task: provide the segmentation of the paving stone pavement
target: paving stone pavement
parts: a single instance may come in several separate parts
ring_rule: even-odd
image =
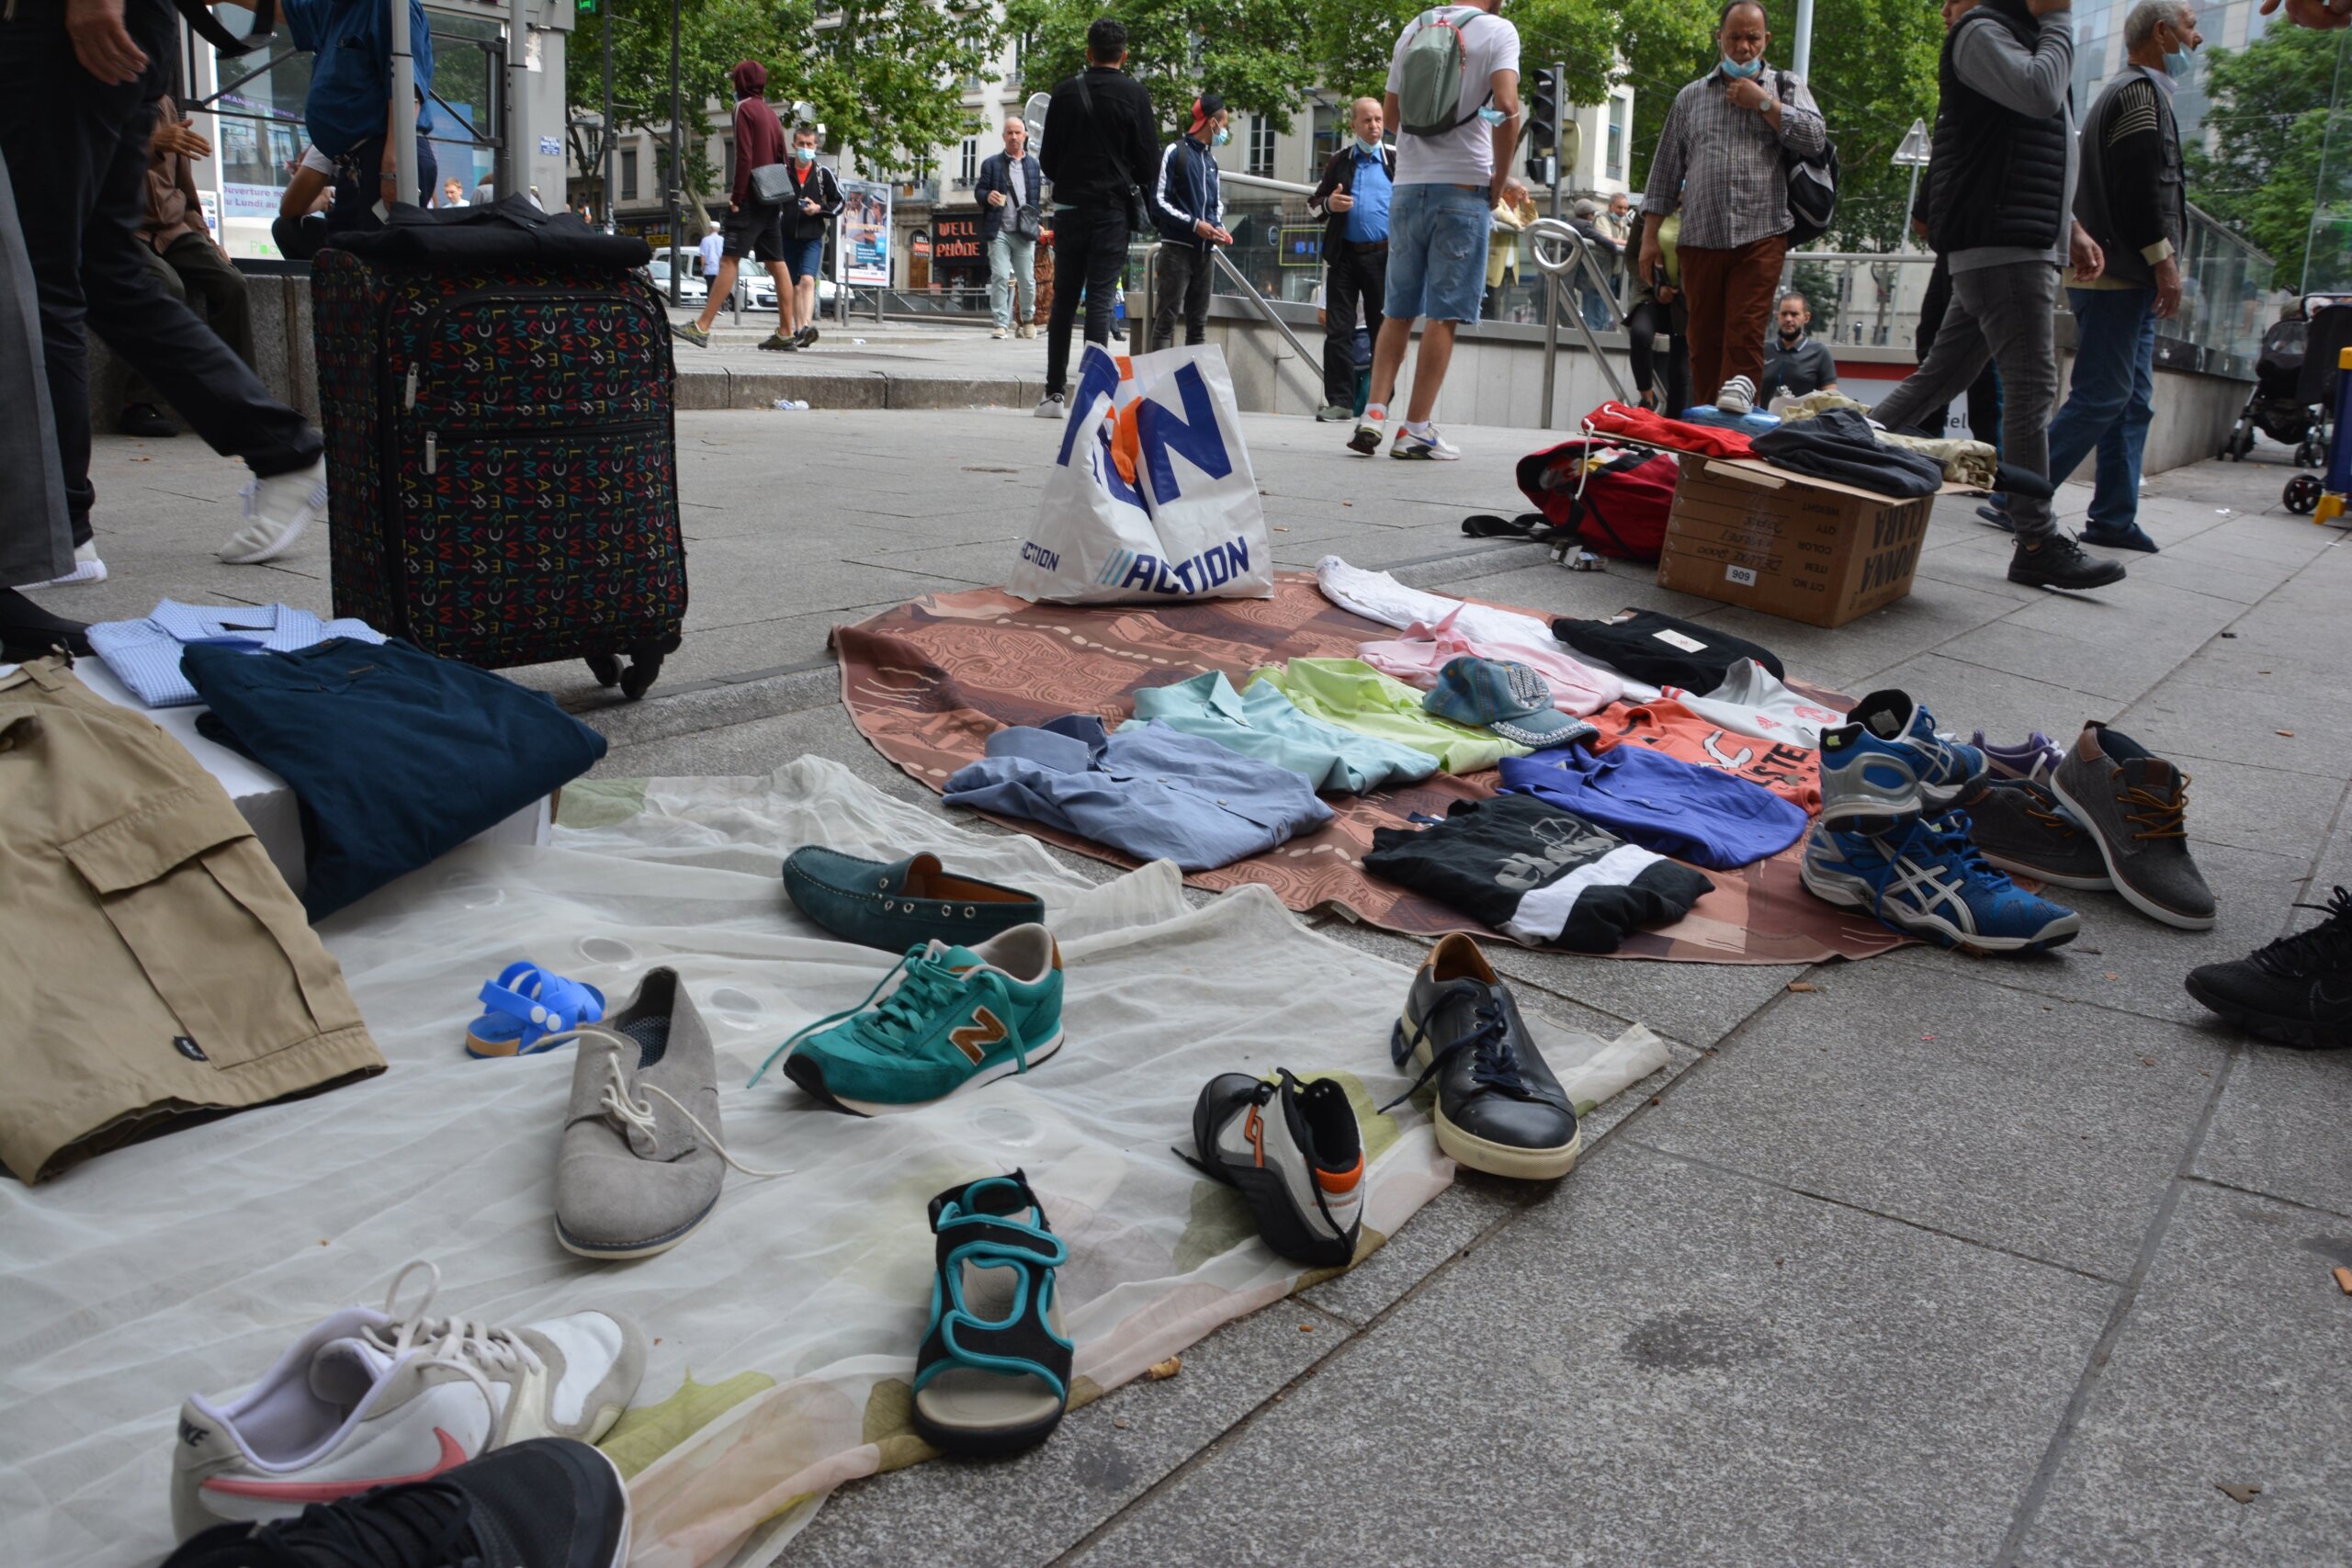
[[[1575,1027],[1644,1021],[1670,1042],[1671,1066],[1594,1116],[1581,1168],[1549,1190],[1465,1176],[1362,1268],[1210,1337],[1172,1381],[1121,1390],[1075,1416],[1043,1451],[998,1464],[930,1464],[842,1489],[778,1561],[792,1564],[1291,1563],[2290,1563],[2343,1562],[2352,1538],[2352,1303],[2329,1278],[2352,1254],[2352,1059],[2256,1046],[2203,1016],[2179,988],[2186,969],[2271,939],[2352,871],[2343,734],[2352,724],[2352,537],[2282,512],[2279,450],[2153,477],[2142,520],[2165,548],[2116,588],[2074,600],[2007,583],[2007,538],[1941,502],[1911,597],[1847,627],[1821,631],[1660,590],[1638,569],[1572,575],[1530,547],[1463,540],[1463,513],[1523,509],[1509,477],[1524,433],[1459,430],[1460,465],[1354,460],[1308,421],[1244,419],[1283,565],[1336,553],[1427,586],[1569,614],[1656,605],[1758,637],[1800,674],[1856,693],[1903,684],[1951,726],[2007,738],[2107,718],[2191,773],[2190,841],[2222,897],[2219,927],[2199,934],[2153,925],[2108,895],[2078,895],[2086,934],[2054,956],[1997,963],[1914,947],[1861,965],[1715,967],[1498,953],[1529,1005]],[[1044,479],[1053,429],[1015,412],[687,412],[678,422],[694,599],[685,645],[647,702],[617,705],[574,666],[521,671],[611,737],[604,774],[759,773],[805,750],[831,756],[901,798],[932,800],[865,746],[841,710],[826,632],[918,592],[1001,581]],[[329,606],[323,536],[266,569],[213,564],[243,473],[186,439],[101,439],[96,468],[108,582],[42,595],[56,609],[95,617],[142,613],[160,595]],[[1331,934],[1411,964],[1418,942],[1329,920]],[[2088,491],[2069,486],[2061,513],[2077,523]]]

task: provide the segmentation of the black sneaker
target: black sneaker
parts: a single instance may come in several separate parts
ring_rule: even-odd
[[[62,647],[76,657],[92,657],[93,649],[87,639],[87,624],[56,615],[13,589],[0,588],[0,657],[15,662],[43,657]]]
[[[169,438],[177,436],[178,428],[152,403],[135,402],[124,405],[119,419],[118,429],[123,435],[152,438]]]
[[[1441,1149],[1462,1164],[1491,1174],[1524,1179],[1554,1179],[1572,1170],[1582,1145],[1577,1113],[1532,1041],[1510,995],[1470,936],[1455,933],[1442,940],[1414,975],[1402,1017],[1392,1032],[1392,1057],[1401,1069],[1410,1060],[1423,1069],[1413,1086],[1390,1104],[1399,1103],[1433,1078],[1437,1081],[1436,1137]]]
[[[1985,862],[2003,871],[2046,884],[2077,889],[2106,890],[2115,886],[2096,838],[2062,807],[2045,786],[2023,779],[1990,780],[1959,804],[1970,818],[1972,837]]]
[[[629,1550],[629,1511],[626,1489],[613,1462],[586,1442],[551,1438],[530,1439],[489,1451],[429,1481],[379,1487],[335,1501],[307,1505],[299,1516],[262,1524],[231,1523],[213,1526],[187,1540],[165,1561],[162,1568],[442,1568],[459,1563],[494,1563],[500,1568],[625,1568]]]
[[[2105,586],[2122,580],[2127,570],[2120,561],[2087,556],[2071,536],[2054,531],[2037,545],[2019,538],[2007,574],[2008,581],[2027,585],[2071,591],[2086,590]]]
[[[2328,917],[2318,925],[2274,942],[2242,959],[2199,966],[2186,976],[2185,987],[2200,1004],[2258,1038],[2295,1047],[2336,1049],[2352,1046],[2352,892],[2339,885],[2327,906],[2296,905],[2321,911]]]
[[[804,348],[812,345],[818,342],[820,337],[820,329],[812,322],[802,327],[796,334],[796,341]]]
[[[1275,1252],[1296,1262],[1335,1268],[1352,1261],[1360,1234],[1364,1159],[1361,1129],[1344,1088],[1335,1078],[1299,1079],[1279,1067],[1272,1081],[1240,1073],[1224,1073],[1207,1083],[1196,1102],[1192,1124],[1198,1159],[1178,1153],[1205,1175],[1237,1188],[1252,1210],[1261,1235]]]

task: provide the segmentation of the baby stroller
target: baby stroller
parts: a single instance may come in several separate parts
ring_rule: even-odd
[[[2266,333],[2256,364],[2256,386],[2221,455],[2240,461],[2253,447],[2256,429],[2293,448],[2293,461],[2298,468],[2316,468],[2324,460],[2337,349],[2352,340],[2352,304],[2331,304],[2316,311],[2309,320],[2292,319],[2279,321]]]
[[[2312,451],[2307,466],[2318,468],[2326,464],[2332,424],[2341,412],[2337,383],[2346,373],[2338,368],[2345,350],[2352,345],[2352,301],[2335,301],[2312,314],[2306,337],[2304,359],[2297,383],[2297,395],[2307,400],[2315,417],[2315,429],[2307,441]],[[2297,474],[2286,485],[2282,501],[2289,512],[2310,515],[2319,504],[2325,491],[2316,475]],[[2302,448],[2298,447],[2297,464],[2305,463]]]

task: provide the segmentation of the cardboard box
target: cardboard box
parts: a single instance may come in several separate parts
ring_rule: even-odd
[[[1830,628],[1891,604],[1909,592],[1935,497],[1899,500],[1849,485],[1796,474],[1758,459],[1721,459],[1685,455],[1680,469],[1657,578],[1661,586]]]

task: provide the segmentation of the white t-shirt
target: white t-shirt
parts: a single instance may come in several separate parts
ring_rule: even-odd
[[[1751,660],[1742,659],[1729,665],[1724,681],[1706,695],[1695,695],[1679,688],[1666,687],[1662,693],[1707,720],[1748,738],[1818,749],[1822,729],[1845,724],[1847,715],[1800,696]]]
[[[1489,104],[1492,74],[1498,71],[1519,72],[1521,44],[1516,27],[1497,16],[1465,6],[1443,6],[1419,15],[1402,31],[1393,50],[1386,91],[1401,94],[1404,52],[1426,16],[1442,13],[1457,28],[1465,62],[1457,115],[1464,122],[1445,135],[1425,138],[1398,130],[1395,182],[1400,184],[1489,185],[1494,174],[1491,128],[1476,111]]]

